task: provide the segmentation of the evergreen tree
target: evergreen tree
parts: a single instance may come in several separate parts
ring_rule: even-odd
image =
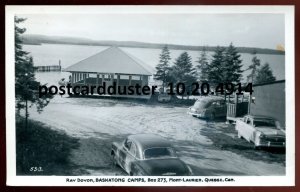
[[[215,51],[212,57],[213,57],[208,69],[208,78],[209,82],[216,85],[220,83],[236,83],[240,82],[242,75],[242,61],[240,58],[241,56],[238,52],[236,48],[231,44],[230,45],[227,49],[218,46]]]
[[[250,75],[247,76],[248,80],[248,83],[249,81],[253,83],[257,73],[257,70],[260,65],[260,59],[257,58],[256,53],[255,51],[253,54],[252,63],[249,67],[248,70],[252,70],[251,71]]]
[[[23,51],[22,47],[22,43],[21,36],[26,30],[27,29],[18,27],[18,24],[23,22],[27,19],[21,18],[19,18],[15,16],[14,20],[15,22],[15,63],[15,73],[16,83],[18,79],[19,78],[29,71],[33,71],[33,66],[32,68],[29,64],[28,66],[28,52]],[[18,95],[17,92],[16,95]]]
[[[184,83],[187,92],[191,90],[191,86],[196,80],[196,76],[195,78],[196,71],[192,64],[192,60],[188,53],[187,52],[183,52],[175,61],[174,65],[172,68],[173,77],[175,81],[175,83]]]
[[[171,61],[170,52],[167,46],[164,46],[160,55],[160,58],[159,63],[156,67],[156,74],[154,75],[154,79],[162,81],[163,88],[163,90],[166,83],[167,83],[169,70],[170,69],[169,65],[170,59]]]
[[[241,55],[238,52],[236,48],[237,47],[234,47],[232,43],[231,43],[227,49],[225,50],[224,59],[223,73],[222,74],[223,82],[221,83],[239,83],[241,79],[242,75],[242,60],[240,59]]]
[[[222,75],[224,71],[225,62],[224,53],[225,49],[221,47],[217,46],[215,50],[213,55],[212,56],[212,60],[208,68],[208,81],[213,84],[217,84],[223,82],[223,75]]]
[[[17,25],[25,21],[24,18],[15,17],[14,22],[15,20],[15,89],[16,107],[18,114],[21,109],[25,109],[25,128],[27,128],[28,122],[28,115],[29,117],[28,108],[35,104],[36,104],[38,112],[41,112],[43,108],[48,104],[49,100],[53,96],[47,95],[41,98],[39,98],[38,92],[40,83],[35,80],[33,61],[32,57],[28,56],[28,52],[23,51],[22,44],[21,36],[26,30],[25,28],[21,28]]]
[[[258,69],[256,78],[254,82],[256,83],[254,84],[267,83],[271,82],[276,81],[276,79],[268,63],[266,63],[259,69]]]
[[[191,79],[195,81],[195,73],[196,73],[195,69],[192,64],[192,60],[188,53],[186,52],[184,52],[175,60],[173,68],[176,75],[176,83],[180,82],[184,83],[188,83]]]
[[[200,55],[199,60],[196,62],[200,63],[196,66],[198,70],[199,80],[200,82],[204,82],[208,80],[209,63],[208,61],[206,49],[204,46],[203,48]]]

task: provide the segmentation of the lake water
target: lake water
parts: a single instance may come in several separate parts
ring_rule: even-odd
[[[96,46],[74,45],[50,44],[44,44],[40,45],[23,45],[24,50],[30,52],[33,57],[34,63],[35,66],[52,65],[58,65],[60,59],[63,68],[65,68],[95,54],[108,48],[109,47],[103,46]],[[153,68],[153,72],[159,60],[160,49],[137,48],[133,48],[121,47],[122,50],[134,56]],[[277,80],[281,80],[285,79],[285,55],[279,55],[257,54],[257,56],[261,61],[262,64],[268,62],[273,71],[273,73]],[[37,80],[41,81],[42,83],[55,84],[63,77],[67,78],[71,74],[67,72],[37,72],[36,75]],[[243,69],[247,69],[251,62],[253,55],[246,53],[241,53],[241,58],[243,61]],[[197,60],[200,55],[200,51],[187,51],[192,58],[193,64],[196,65]],[[175,60],[184,50],[170,50],[171,54],[172,64]],[[244,78],[245,80],[250,71],[246,71],[244,74]],[[208,55],[211,56],[212,52],[208,52]]]

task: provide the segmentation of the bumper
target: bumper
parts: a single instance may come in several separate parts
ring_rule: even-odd
[[[259,147],[263,147],[278,148],[285,148],[286,144],[285,146],[285,142],[276,142],[266,141],[262,141],[260,142],[255,146]]]
[[[203,114],[199,113],[195,113],[191,111],[188,111],[187,114],[191,115],[198,118],[208,118]]]

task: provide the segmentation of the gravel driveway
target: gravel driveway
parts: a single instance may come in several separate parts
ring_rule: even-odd
[[[30,110],[30,118],[44,123],[55,129],[63,130],[69,135],[80,139],[80,147],[74,150],[70,159],[79,168],[85,170],[88,175],[126,175],[121,169],[112,166],[110,158],[110,151],[111,143],[115,141],[120,141],[129,134],[144,133],[154,133],[162,136],[173,142],[180,158],[190,165],[195,175],[204,175],[209,176],[224,175],[228,176],[237,175],[262,175],[266,176],[271,175],[285,175],[285,153],[276,151],[254,150],[251,145],[244,140],[238,139],[233,125],[226,125],[224,121],[214,122],[208,122],[189,116],[186,112],[188,107],[171,107],[167,105],[149,105],[145,103],[138,102],[103,99],[58,97],[57,95],[44,110],[41,114],[37,113],[34,108]]]

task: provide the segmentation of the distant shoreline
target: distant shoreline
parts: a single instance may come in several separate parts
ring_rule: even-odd
[[[124,47],[141,48],[158,49],[162,49],[166,44],[152,43],[141,42],[129,41],[99,41],[81,38],[61,37],[54,36],[34,35],[23,35],[22,38],[23,44],[27,45],[31,45],[54,44],[76,45],[95,46],[113,46]],[[237,47],[237,50],[241,53],[247,53],[252,54],[254,51],[258,54],[285,55],[285,52],[279,50],[259,48],[247,47]],[[216,48],[216,46],[191,46],[185,45],[167,44],[167,45],[169,49],[176,50],[180,50],[201,51],[205,47],[207,51],[214,51]]]

